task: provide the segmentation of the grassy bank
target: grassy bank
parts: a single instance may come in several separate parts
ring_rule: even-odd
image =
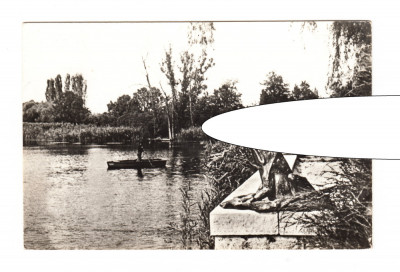
[[[23,123],[23,139],[24,143],[35,142],[63,142],[89,144],[103,144],[109,142],[121,142],[126,144],[133,143],[138,140],[141,134],[140,129],[127,127],[100,127],[92,125],[76,125],[69,123]]]

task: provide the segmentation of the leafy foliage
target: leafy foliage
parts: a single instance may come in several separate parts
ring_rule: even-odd
[[[331,39],[332,49],[330,71],[328,79],[327,87],[332,90],[331,97],[360,96],[368,96],[372,94],[372,63],[371,58],[372,44],[371,23],[368,21],[334,21],[331,27]]]
[[[38,112],[39,116],[32,119],[32,116],[28,118],[29,113],[24,121],[35,121],[50,122],[52,121],[63,122],[82,123],[86,121],[90,113],[88,109],[85,106],[85,101],[87,89],[86,81],[80,73],[72,77],[72,88],[70,91],[70,75],[67,74],[65,82],[65,88],[63,93],[62,86],[62,79],[60,75],[57,75],[55,79],[48,79],[45,94],[47,102],[47,111],[43,112]]]
[[[81,96],[79,96],[74,93],[70,91],[68,91],[61,94],[60,98],[55,101],[53,107],[54,116],[54,120],[57,122],[83,123],[86,119],[89,114],[89,110],[84,106],[84,101]]]
[[[210,118],[223,113],[243,108],[241,100],[241,94],[237,90],[236,81],[228,81],[217,89],[215,89],[211,95],[206,94],[200,98],[196,104],[196,109],[195,124],[200,125]]]
[[[118,98],[116,102],[110,102],[108,105],[108,114],[103,115],[103,119],[109,122],[108,124],[115,126],[130,126],[140,128],[143,132],[143,134],[152,137],[163,135],[166,135],[167,131],[166,117],[165,115],[163,103],[163,98],[159,89],[153,88],[150,90],[144,87],[135,92],[132,96],[127,95],[123,95]]]
[[[284,82],[282,76],[278,75],[274,72],[270,72],[267,76],[267,78],[261,85],[265,86],[262,90],[260,96],[260,105],[299,100],[314,99],[318,99],[318,91],[315,89],[312,91],[309,84],[305,81],[301,81],[300,86],[295,85],[292,91],[289,90],[288,84]]]
[[[23,104],[23,122],[34,122],[39,118],[40,114],[37,109],[37,105],[38,103],[32,100],[29,101],[24,103]]]
[[[306,81],[302,81],[300,85],[300,86],[295,85],[293,90],[292,93],[292,99],[294,100],[298,100],[317,99],[318,97],[318,93],[315,89],[313,92],[310,88],[310,86]]]
[[[267,104],[290,101],[290,94],[288,86],[288,84],[283,81],[282,76],[278,75],[274,72],[270,72],[267,76],[267,79],[263,82],[260,84],[264,86],[264,87],[261,92],[260,99],[260,105]]]
[[[212,23],[191,23],[188,32],[188,48],[180,54],[180,60],[176,67],[172,57],[172,46],[165,53],[165,57],[162,62],[161,66],[161,70],[167,78],[170,86],[172,98],[170,109],[168,109],[169,119],[171,120],[170,127],[174,134],[182,129],[198,125],[195,119],[198,114],[196,105],[199,100],[199,97],[207,87],[205,83],[206,79],[205,74],[214,64],[213,58],[209,57],[210,52],[210,48],[214,40],[213,33],[215,29]],[[179,71],[178,77],[175,71]],[[169,96],[165,98],[169,101]]]
[[[51,103],[47,102],[36,102],[32,100],[29,101],[24,103],[23,104],[23,122],[53,122],[54,120],[54,111],[53,106]]]

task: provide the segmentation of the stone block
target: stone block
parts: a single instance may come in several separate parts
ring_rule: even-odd
[[[253,250],[270,249],[300,249],[301,247],[297,241],[296,237],[271,236],[265,237],[260,236],[254,237],[248,237],[231,236],[227,237],[215,237],[215,249],[220,250],[238,250],[249,249]]]
[[[210,231],[212,236],[235,235],[274,235],[278,234],[278,213],[260,213],[250,210],[224,209],[218,205],[210,214]],[[256,172],[244,183],[223,201],[226,201],[238,196],[256,192],[261,183],[261,180],[258,172]]]
[[[215,236],[232,235],[274,235],[278,234],[278,213],[258,213],[254,211],[248,210],[234,210],[224,209],[220,208],[222,209],[214,210],[210,215],[210,227],[211,235]]]

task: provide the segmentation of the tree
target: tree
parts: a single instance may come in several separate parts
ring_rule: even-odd
[[[207,120],[212,117],[226,112],[239,109],[243,107],[241,100],[241,94],[237,90],[236,81],[228,81],[217,89],[215,89],[212,95],[208,95],[208,92],[198,99],[195,109],[197,113],[195,121],[195,125],[200,125]]]
[[[220,109],[220,113],[226,112],[242,108],[243,106],[241,102],[241,94],[237,91],[237,87],[236,86],[237,82],[235,81],[228,81],[222,85],[219,89],[214,90],[213,99],[212,99],[214,103],[213,103],[216,107]]]
[[[372,76],[371,53],[372,46],[371,43],[371,23],[368,21],[334,21],[331,27],[331,39],[332,49],[330,71],[328,79],[327,87],[332,90],[332,97],[347,96],[360,96],[371,95],[372,91]]]
[[[133,93],[132,97],[128,95],[119,96],[116,102],[111,102],[107,105],[108,109],[108,119],[112,125],[119,126],[128,126],[141,128],[143,135],[151,137],[163,136],[166,132],[167,126],[164,113],[163,100],[160,90],[154,87],[151,91],[147,87],[142,87]]]
[[[210,46],[214,43],[214,38],[213,34],[215,30],[213,23],[191,23],[188,36],[189,51],[185,51],[181,59],[183,66],[181,70],[183,77],[182,81],[186,83],[182,85],[182,89],[186,90],[189,86],[188,94],[189,100],[189,105],[190,125],[194,126],[193,117],[194,115],[193,106],[196,102],[198,97],[207,87],[204,83],[206,79],[205,74],[209,68],[215,65],[213,58],[208,57]],[[192,50],[192,54],[188,52]],[[182,90],[183,94],[184,90]]]
[[[214,64],[213,59],[209,57],[211,46],[214,40],[213,36],[214,26],[212,23],[190,23],[188,33],[188,49],[182,52],[180,56],[180,61],[177,67],[182,77],[178,80],[175,74],[176,69],[172,57],[172,50],[171,45],[161,64],[161,70],[166,76],[171,87],[172,99],[170,114],[172,126],[175,131],[195,125],[195,116],[197,115],[195,106],[201,93],[208,87],[205,84],[206,79],[205,74]],[[176,87],[180,84],[180,90]]]
[[[372,46],[371,21],[334,21],[329,25],[331,50],[330,54],[328,78],[326,87],[331,97],[364,96],[370,96],[372,93],[372,65],[371,58]],[[302,24],[303,30],[307,29],[312,32],[316,30],[319,24],[313,21],[309,21]]]
[[[162,59],[161,70],[167,78],[171,89],[172,99],[171,104],[171,108],[167,108],[169,107],[168,103],[166,105],[167,109],[166,110],[170,120],[169,129],[170,138],[172,141],[175,137],[176,119],[177,96],[176,86],[179,84],[175,78],[174,65],[172,58],[172,48],[170,44],[169,50],[165,52],[165,59]],[[168,101],[169,99],[166,93],[164,91],[165,100]]]
[[[108,111],[109,113],[115,117],[119,117],[130,112],[131,101],[131,97],[128,95],[123,95],[119,97],[118,97],[116,102],[109,101],[111,102],[108,105],[107,103]]]
[[[48,79],[47,82],[47,86],[45,94],[46,100],[49,102],[53,102],[56,98],[56,94],[54,84],[54,79]]]
[[[79,96],[82,100],[84,104],[85,103],[87,91],[87,83],[86,81],[81,74],[77,74],[74,76],[72,76],[71,81],[72,92]]]
[[[151,116],[151,124],[148,124],[149,132],[152,137],[155,137],[161,134],[161,131],[165,131],[166,126],[165,123],[165,119],[162,94],[159,89],[152,87],[149,91],[149,89],[143,87],[133,94],[132,100],[132,104],[137,106],[140,112]]]
[[[40,115],[37,109],[37,105],[38,103],[33,100],[30,100],[30,101],[23,103],[23,122],[35,122],[40,116]]]
[[[264,87],[261,92],[260,99],[260,105],[267,104],[282,102],[290,101],[290,95],[288,87],[288,84],[284,83],[282,77],[278,75],[274,72],[270,72],[267,76],[267,79],[263,82],[260,84],[264,86]]]
[[[64,88],[64,92],[69,91],[70,91],[70,74],[67,73],[66,75]]]
[[[318,93],[316,89],[313,92],[310,88],[310,86],[306,81],[302,81],[300,85],[300,87],[296,85],[295,85],[291,95],[293,100],[298,100],[317,99],[318,97]]]
[[[58,74],[55,79],[54,83],[55,91],[55,100],[57,100],[61,98],[63,90],[62,89],[62,80],[60,75]]]
[[[55,121],[62,122],[79,123],[83,123],[89,115],[89,110],[84,106],[84,102],[82,98],[78,95],[70,91],[62,93],[61,98],[54,102],[54,111]]]

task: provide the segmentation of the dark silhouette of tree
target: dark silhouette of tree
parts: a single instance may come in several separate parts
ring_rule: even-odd
[[[109,101],[111,102],[107,105],[108,109],[108,112],[112,115],[116,117],[122,116],[123,115],[129,112],[130,110],[131,97],[128,95],[123,95],[119,97],[118,97],[116,102]]]
[[[36,121],[49,122],[56,121],[63,122],[81,123],[88,119],[89,111],[85,106],[85,101],[87,89],[86,81],[80,73],[72,77],[72,88],[70,91],[70,76],[68,73],[66,76],[64,89],[63,93],[62,79],[59,74],[53,79],[48,79],[45,95],[47,103],[39,103],[34,107],[39,114],[39,117],[35,118]],[[25,116],[32,121],[32,118]]]
[[[163,98],[159,89],[154,88],[150,92],[148,88],[143,87],[134,92],[132,96],[127,95],[123,95],[118,98],[116,102],[111,102],[107,105],[110,124],[114,126],[128,126],[140,128],[142,129],[143,135],[147,135],[149,137],[155,137],[165,135],[167,132],[167,126],[163,103]],[[103,120],[106,119],[103,115]]]
[[[220,112],[221,113],[222,113],[238,109],[243,108],[243,106],[241,102],[241,93],[238,92],[236,86],[237,82],[235,81],[229,81],[225,83],[221,86],[221,87],[215,90],[214,91],[211,102],[216,106],[214,107],[219,108]]]
[[[45,94],[46,100],[49,102],[53,102],[56,98],[56,94],[54,84],[54,79],[48,79],[47,82],[47,86]]]
[[[61,98],[63,90],[62,89],[62,80],[60,75],[58,74],[55,79],[54,83],[55,91],[55,100],[57,100]]]
[[[214,116],[230,111],[239,109],[243,107],[241,100],[241,93],[239,93],[236,86],[237,82],[235,81],[228,81],[217,89],[215,89],[211,95],[207,93],[198,99],[198,101],[196,104],[196,110],[197,114],[195,117],[195,125],[201,126],[205,121]]]
[[[70,88],[70,74],[67,73],[66,75],[64,88],[64,92],[72,90]]]
[[[59,122],[82,123],[85,121],[89,114],[89,110],[84,106],[83,98],[70,91],[66,92],[62,93],[62,96],[54,104],[54,109],[55,121]]]
[[[54,104],[54,111],[55,121],[59,122],[82,123],[85,121],[89,114],[89,110],[84,106],[83,98],[70,91],[66,92],[62,93],[62,96]]]
[[[260,105],[267,104],[283,102],[289,101],[291,100],[288,85],[283,81],[282,76],[278,75],[274,72],[270,72],[267,76],[267,79],[263,82],[260,84],[264,86],[264,87],[261,92],[260,99]]]
[[[39,120],[40,115],[37,109],[37,105],[38,103],[33,100],[30,100],[30,101],[23,103],[23,122],[35,122],[38,118]]]
[[[310,86],[306,81],[302,81],[300,85],[300,86],[295,85],[292,92],[292,99],[294,100],[298,100],[317,99],[318,97],[318,93],[316,89],[313,92],[310,88]]]
[[[85,103],[87,91],[87,83],[86,81],[81,74],[77,74],[74,76],[72,76],[71,80],[71,84],[72,92],[73,92],[77,95],[82,98],[83,102]]]

